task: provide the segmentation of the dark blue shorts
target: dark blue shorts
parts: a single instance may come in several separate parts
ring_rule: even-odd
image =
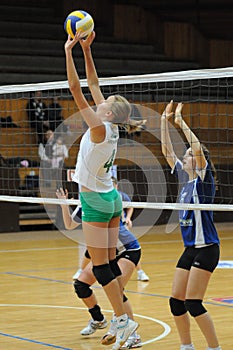
[[[140,259],[141,255],[141,248],[140,248],[136,250],[126,250],[121,253],[116,257],[117,261],[118,261],[123,258],[129,260],[135,264],[136,267]]]

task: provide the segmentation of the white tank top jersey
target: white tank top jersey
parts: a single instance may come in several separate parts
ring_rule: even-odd
[[[99,143],[92,143],[90,136],[90,129],[87,130],[82,138],[80,145],[80,149],[78,155],[75,172],[73,177],[73,181],[79,183],[77,184],[82,185],[95,192],[102,192],[106,193],[114,189],[113,184],[111,178],[111,168],[114,162],[117,150],[117,144],[119,137],[118,127],[110,122],[104,122],[106,130],[106,134],[104,142]]]

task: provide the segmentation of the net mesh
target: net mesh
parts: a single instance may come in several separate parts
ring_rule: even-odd
[[[198,137],[208,148],[217,171],[218,185],[214,204],[207,209],[231,211],[233,207],[233,164],[232,160],[233,150],[233,67],[221,69],[188,71],[181,72],[107,78],[100,79],[101,89],[106,97],[111,94],[123,94],[133,105],[132,119],[147,119],[146,127],[141,131],[129,136],[121,129],[115,170],[119,181],[119,189],[129,194],[132,204],[123,203],[137,208],[172,209],[183,209],[182,204],[177,204],[178,185],[161,152],[160,131],[160,116],[166,104],[171,100],[184,103],[183,115],[188,124]],[[75,165],[80,141],[86,127],[69,91],[67,81],[40,84],[31,84],[0,87],[1,136],[0,177],[0,200],[5,201],[30,202],[51,205],[60,203],[55,195],[56,187],[68,188],[71,197],[77,200],[68,201],[70,205],[79,203],[77,185],[72,182],[72,175]],[[55,132],[55,139],[61,137],[69,155],[49,149],[45,134],[51,129]],[[182,157],[186,146],[184,137],[173,123],[171,127],[171,135],[177,155]],[[41,120],[32,124],[33,99],[37,92],[41,92],[41,101],[45,107],[37,107],[37,113],[41,113],[41,109],[45,109],[44,123],[41,128]],[[85,79],[80,83],[89,102],[93,104]],[[44,151],[49,159],[47,163],[39,151],[41,142],[44,146]],[[56,159],[52,162],[51,158],[54,151]],[[196,205],[201,211],[206,206]]]

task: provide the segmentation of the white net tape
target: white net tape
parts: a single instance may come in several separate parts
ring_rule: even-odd
[[[205,210],[216,211],[233,211],[233,205],[215,204],[190,204],[184,203],[186,204],[178,203],[151,203],[141,202],[143,203],[129,201],[129,202],[123,201],[123,207],[126,208],[144,209],[173,210],[202,210],[207,211]],[[25,202],[30,203],[53,204],[63,205],[63,204],[67,205],[71,205],[82,206],[79,200],[70,199],[64,200],[65,199],[46,198],[24,197],[14,196],[6,196],[2,195],[0,200],[4,201],[20,203]]]
[[[122,76],[106,78],[100,78],[99,80],[100,86],[106,86],[126,84],[145,83],[163,82],[184,81],[188,80],[209,79],[228,78],[233,77],[233,67],[228,67],[226,68],[210,69],[194,70],[174,72],[163,73],[155,74],[150,74],[130,76]],[[27,92],[39,90],[46,90],[63,89],[68,88],[68,81],[55,81],[57,82],[42,83],[32,84],[14,85],[10,85],[0,86],[0,94],[14,93],[21,92]],[[87,87],[87,79],[81,79],[80,81],[82,87]]]

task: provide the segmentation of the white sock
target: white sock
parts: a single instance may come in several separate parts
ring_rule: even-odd
[[[221,347],[219,346],[215,348],[212,348],[208,347],[207,350],[221,350]]]

